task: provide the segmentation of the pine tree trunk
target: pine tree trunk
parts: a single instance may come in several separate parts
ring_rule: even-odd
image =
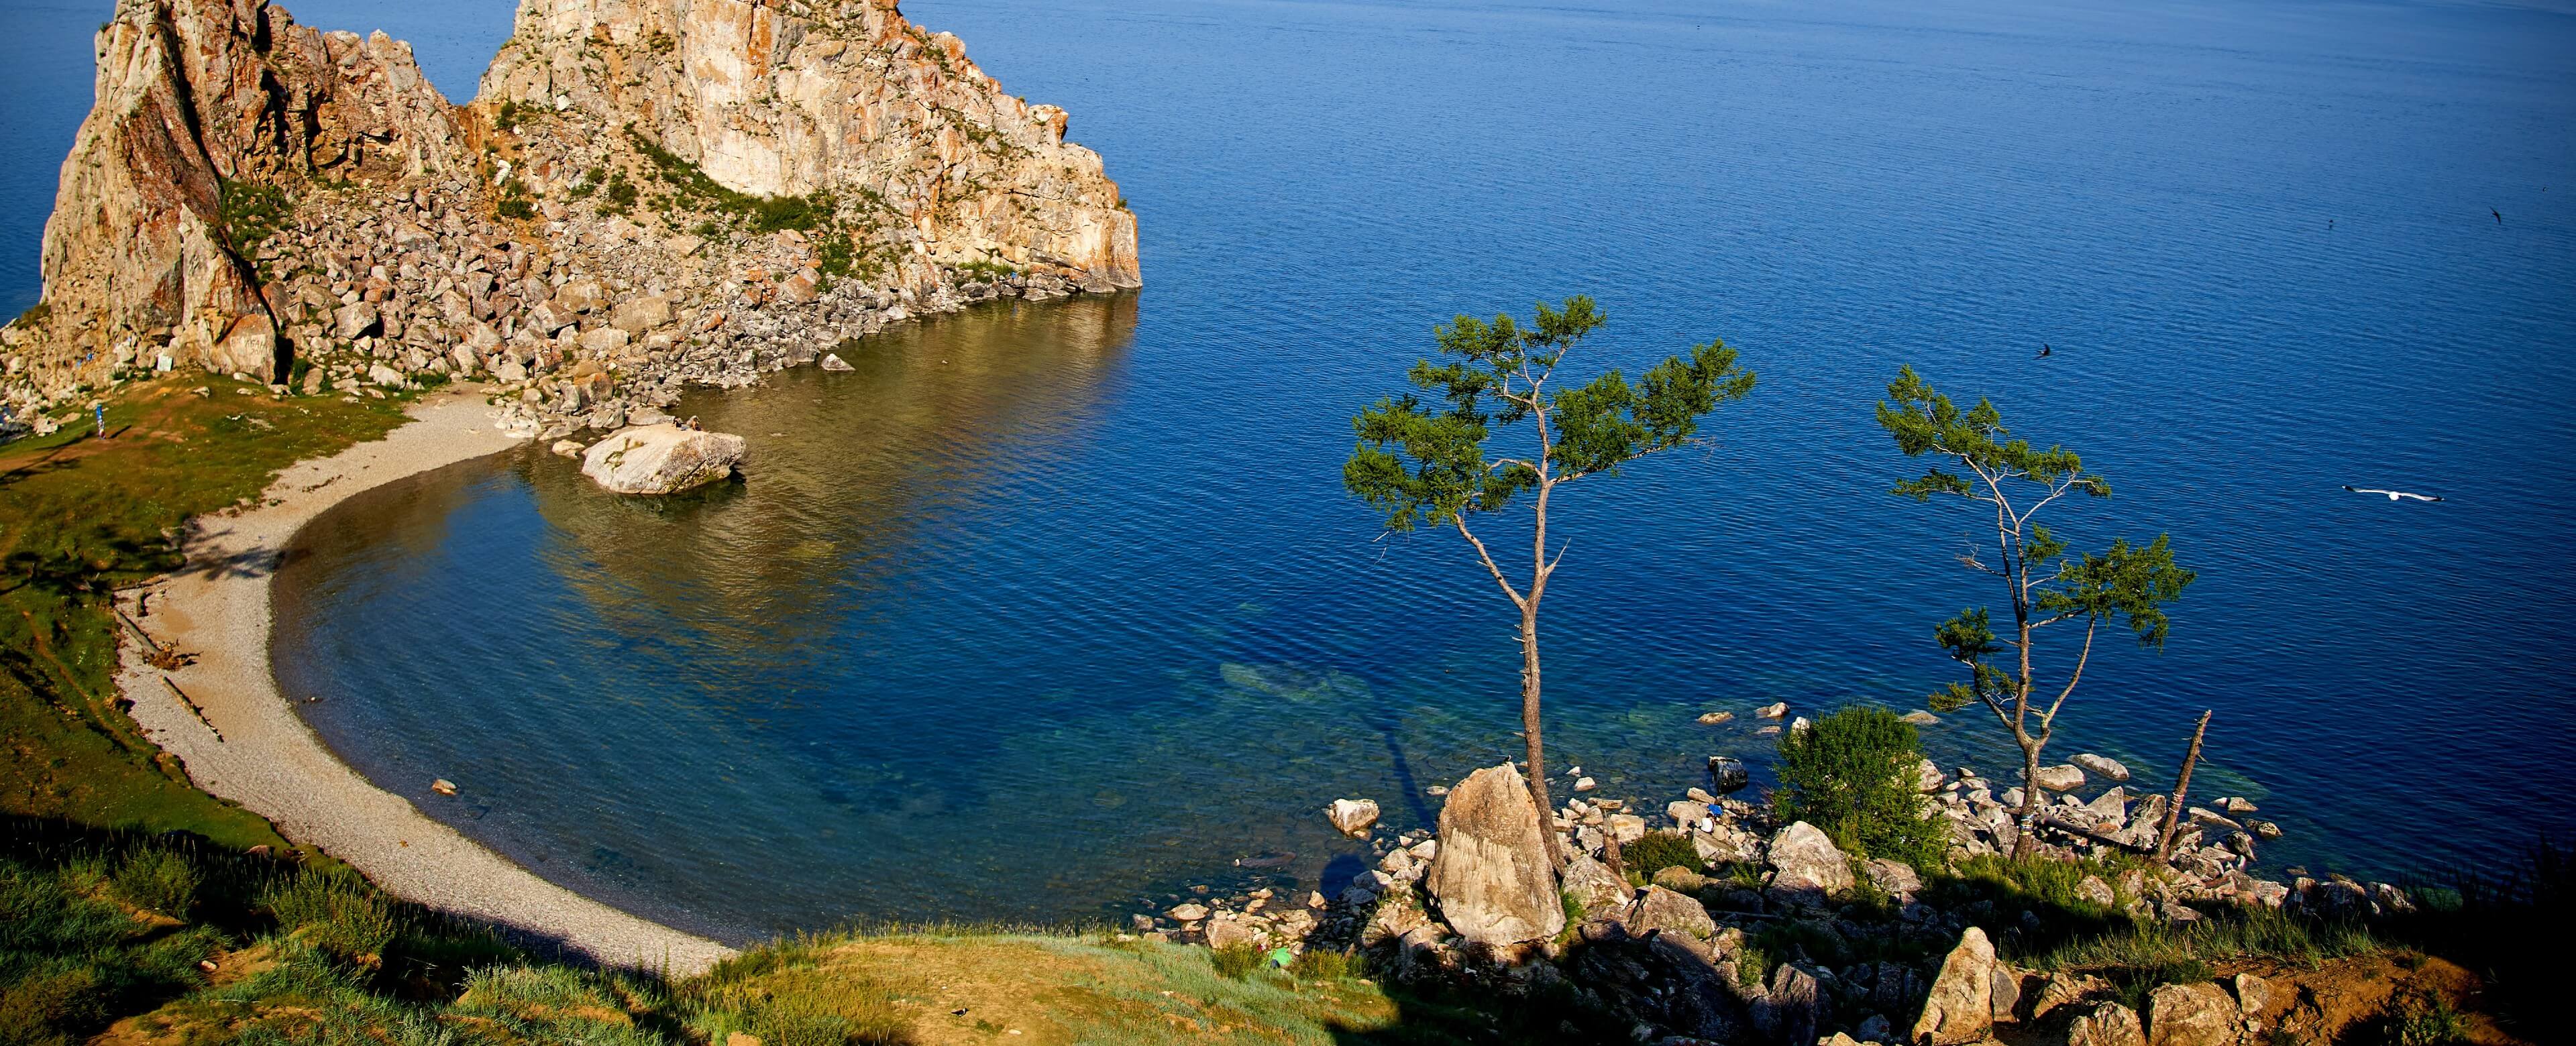
[[[2016,816],[2016,839],[2012,855],[2016,859],[2028,858],[2036,852],[2035,828],[2043,791],[2037,783],[2040,747],[2027,737],[2019,739],[2024,757],[2024,797]]]
[[[1522,678],[1522,712],[1528,769],[1528,782],[1537,810],[1539,824],[1552,867],[1561,871],[1566,860],[1553,823],[1553,806],[1547,786],[1547,773],[1544,760],[1541,715],[1541,684],[1536,603],[1533,599],[1523,610],[1520,635],[1524,658]]]

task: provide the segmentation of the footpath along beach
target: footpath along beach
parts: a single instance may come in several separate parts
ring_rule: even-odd
[[[425,396],[407,412],[411,420],[382,439],[292,466],[278,476],[258,504],[234,514],[197,516],[183,539],[188,566],[150,586],[141,623],[157,643],[194,655],[192,663],[167,672],[150,666],[142,644],[127,644],[118,679],[134,718],[157,744],[180,759],[196,785],[269,819],[289,840],[321,848],[401,897],[447,912],[483,921],[605,964],[691,974],[734,953],[723,945],[621,912],[551,883],[424,815],[408,801],[376,786],[334,757],[277,689],[270,660],[272,578],[284,552],[303,525],[345,498],[389,482],[518,445],[493,426],[494,411],[471,386]]]

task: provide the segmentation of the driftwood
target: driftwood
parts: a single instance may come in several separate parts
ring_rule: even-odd
[[[2212,712],[2205,710],[2196,727],[2169,803],[2153,856],[2159,862],[2167,862],[2175,838],[2178,822],[2185,803],[2189,782],[2201,751],[2205,734]]]

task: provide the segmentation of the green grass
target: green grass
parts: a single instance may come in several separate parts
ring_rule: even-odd
[[[122,711],[113,682],[119,627],[109,610],[109,592],[180,566],[171,538],[191,515],[218,510],[261,492],[276,472],[296,461],[380,436],[401,420],[399,402],[273,397],[264,388],[202,374],[144,382],[111,395],[107,439],[94,439],[89,424],[68,424],[56,435],[0,446],[0,729],[11,742],[0,750],[0,813],[60,818],[82,824],[187,831],[238,847],[284,844],[263,820],[195,790]],[[196,384],[210,388],[210,397],[188,394]]]
[[[1680,867],[1697,873],[1706,865],[1689,839],[1679,834],[1668,832],[1648,832],[1638,839],[1621,847],[1620,855],[1623,866],[1633,875],[1651,881],[1654,873],[1668,867]]]

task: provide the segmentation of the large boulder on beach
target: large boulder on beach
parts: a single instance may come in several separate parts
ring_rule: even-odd
[[[1476,944],[1505,945],[1551,937],[1563,929],[1565,918],[1546,838],[1541,834],[1542,815],[1517,767],[1507,763],[1476,771],[1450,791],[1438,820],[1438,849],[1424,884],[1439,906],[1441,916],[1462,939]]]
[[[625,428],[597,442],[584,453],[582,471],[604,488],[618,493],[656,495],[685,490],[728,477],[745,454],[746,440],[736,435],[691,430],[665,424]]]
[[[2083,786],[2086,779],[2083,770],[2071,763],[2038,768],[2034,782],[2041,790],[2059,792],[2071,791]]]

